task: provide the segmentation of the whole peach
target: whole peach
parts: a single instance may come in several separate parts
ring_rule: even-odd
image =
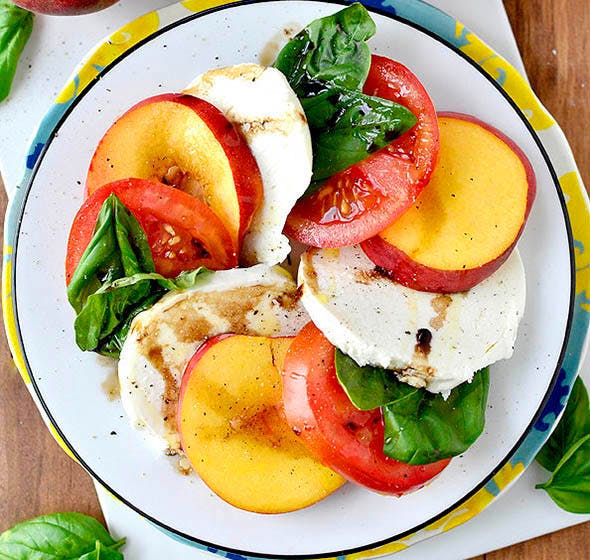
[[[77,15],[89,13],[101,10],[114,4],[119,0],[14,0],[14,3],[24,8],[34,12],[52,15]]]

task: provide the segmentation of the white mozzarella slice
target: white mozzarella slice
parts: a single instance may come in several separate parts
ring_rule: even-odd
[[[474,372],[494,362],[512,356],[519,321],[524,311],[526,289],[523,265],[517,249],[495,273],[467,292],[448,294],[440,294],[416,291],[396,283],[381,274],[358,246],[339,249],[309,250],[302,257],[299,272],[299,283],[303,285],[302,301],[312,320],[331,342],[361,365],[372,365],[397,370],[398,378],[415,386],[427,388],[431,392],[446,392],[472,377]]]
[[[179,439],[176,426],[176,412],[180,382],[187,363],[198,347],[206,339],[217,334],[232,333],[266,336],[294,336],[310,319],[300,303],[296,285],[291,276],[279,267],[270,267],[261,264],[250,268],[214,272],[193,289],[169,293],[151,308],[137,315],[133,322],[121,353],[118,368],[123,406],[132,424],[145,430],[159,449],[179,449]]]
[[[312,172],[312,152],[310,132],[304,112],[298,99],[282,73],[275,69],[253,64],[242,64],[208,71],[198,76],[184,92],[206,100],[223,112],[227,118],[241,130],[257,162],[263,182],[264,199],[244,240],[241,259],[250,264],[262,262],[271,265],[280,263],[286,258],[290,250],[288,239],[282,233],[287,216],[297,200],[305,191],[309,184]]]

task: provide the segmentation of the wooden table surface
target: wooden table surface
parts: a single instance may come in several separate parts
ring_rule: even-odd
[[[19,521],[48,512],[75,510],[103,519],[90,477],[62,452],[46,430],[14,366],[2,331],[0,345],[0,532]],[[504,0],[533,88],[566,133],[586,184],[590,185],[590,82],[590,0]],[[546,560],[582,560],[590,558],[590,522],[482,556],[476,560],[518,560],[523,559]],[[6,203],[4,190],[0,189],[0,210],[3,216]]]

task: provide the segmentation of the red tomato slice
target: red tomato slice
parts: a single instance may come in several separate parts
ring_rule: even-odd
[[[398,495],[417,489],[442,471],[451,460],[447,459],[430,464],[415,466],[398,462],[383,454],[384,428],[380,409],[369,411],[360,411],[353,406],[337,379],[334,364],[334,347],[313,323],[309,323],[294,339],[287,353],[282,372],[284,404],[287,418],[295,432],[301,437],[318,459],[347,479],[379,492]]]
[[[375,235],[384,229],[398,217],[412,204],[428,181],[435,167],[438,155],[439,137],[438,123],[435,109],[426,91],[415,75],[402,64],[381,56],[373,55],[370,71],[363,92],[388,99],[405,106],[413,112],[417,119],[417,125],[387,146],[358,163],[331,177],[320,190],[308,197],[300,200],[291,211],[286,224],[285,233],[300,242],[317,247],[338,247],[356,244]]]
[[[97,189],[85,201],[74,219],[68,241],[66,261],[66,282],[68,283],[93,235],[98,215],[103,204],[110,194],[114,193],[135,217],[145,232],[152,254],[156,271],[166,277],[173,277],[185,270],[190,270],[203,266],[215,270],[237,267],[237,259],[229,233],[220,220],[207,205],[196,198],[183,192],[155,181],[130,178],[114,182]]]

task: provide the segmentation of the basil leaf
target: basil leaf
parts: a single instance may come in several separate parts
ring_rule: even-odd
[[[317,191],[327,178],[362,160],[375,151],[385,146],[416,124],[416,118],[409,110],[395,102],[363,94],[361,90],[368,74],[371,62],[371,54],[366,42],[375,32],[375,25],[366,9],[361,4],[356,3],[332,15],[314,21],[289,42],[280,52],[275,65],[286,77],[300,99],[311,131],[313,154],[313,178],[305,196]]]
[[[365,41],[375,34],[376,26],[366,9],[360,3],[355,3],[332,15],[315,20],[284,46],[276,59],[275,66],[284,74],[299,97],[304,97],[309,94],[315,84],[320,88],[326,82],[352,89],[358,89],[364,84],[370,67],[371,53]]]
[[[482,433],[485,422],[485,413],[489,384],[489,372],[487,368],[475,373],[471,383],[466,382],[453,389],[446,400],[439,394],[434,394],[399,381],[395,375],[395,371],[373,366],[359,366],[353,359],[336,349],[335,354],[336,377],[354,405],[361,410],[372,410],[381,406],[385,428],[383,452],[388,456],[402,462],[415,465],[431,463],[441,459],[455,456],[465,451]]]
[[[109,335],[101,338],[94,350],[98,353],[102,355],[117,359],[120,355],[122,348],[130,329],[133,319],[140,313],[152,307],[163,295],[161,292],[156,292],[142,300],[134,307],[127,309],[127,316],[117,327],[113,329]],[[84,333],[84,327],[81,323],[77,328]],[[87,344],[85,341],[83,344]]]
[[[535,459],[544,467],[550,471],[554,471],[557,465],[568,449],[577,441],[590,432],[590,407],[588,394],[581,379],[578,377],[573,386],[572,391],[565,410],[558,425]]]
[[[104,202],[98,216],[93,237],[83,254],[68,286],[67,293],[70,304],[79,313],[90,295],[97,291],[102,285],[122,277],[133,275],[140,272],[151,272],[155,270],[151,253],[145,234],[136,219],[113,193]]]
[[[338,89],[331,89],[326,93],[302,101],[313,135],[313,181],[325,180],[336,173],[364,159],[370,154],[384,147],[415,125],[416,119],[411,111],[399,104],[382,98],[369,96],[357,91]]]
[[[117,550],[110,548],[106,547],[99,542],[101,541],[97,541],[95,550],[84,555],[79,558],[79,560],[124,560],[123,554]]]
[[[406,399],[411,400],[415,395],[419,395],[424,391],[411,386],[398,380],[393,370],[371,366],[360,366],[350,357],[336,348],[335,353],[335,366],[337,378],[354,406],[361,410],[372,410],[381,406],[394,402],[400,403]]]
[[[77,345],[83,350],[96,350],[112,357],[117,357],[127,335],[133,318],[140,312],[150,307],[168,291],[187,289],[194,286],[204,278],[210,271],[202,267],[196,270],[182,273],[175,279],[166,278],[156,273],[138,273],[128,277],[121,278],[105,284],[87,298],[86,303],[76,318],[74,325]]]
[[[146,280],[142,280],[126,285],[106,284],[97,292],[89,296],[85,304],[77,316],[74,323],[77,344],[81,350],[95,350],[99,345],[100,341],[115,331],[119,325],[126,321],[129,311],[133,309],[145,299],[150,296],[151,290],[150,282]],[[128,280],[127,277],[120,280]]]
[[[537,461],[544,467],[554,473],[546,483],[537,485],[536,488],[544,489],[559,507],[573,513],[590,513],[590,408],[588,394],[581,379],[577,377],[565,410],[558,425],[549,439],[536,457]]]
[[[456,456],[467,450],[482,433],[485,422],[485,413],[489,384],[489,372],[486,368],[475,373],[471,383],[466,382],[453,389],[446,400],[439,394],[432,394],[425,390],[407,391],[397,400],[387,404],[382,409],[385,428],[384,453],[399,461],[413,465],[426,464],[442,459]]]
[[[17,6],[8,0],[0,0],[0,102],[8,96],[16,71],[19,58],[32,32],[34,15],[32,13]]]
[[[90,350],[112,357],[118,357],[134,317],[142,311],[149,308],[168,291],[186,289],[195,286],[209,271],[202,267],[195,270],[182,272],[176,279],[165,278],[156,272],[146,236],[137,220],[115,195],[111,194],[105,201],[100,210],[92,239],[84,252],[68,287],[68,298],[77,313],[74,325],[77,345],[83,350]]]
[[[558,506],[572,513],[590,514],[590,432],[571,445],[557,465],[550,479],[545,484],[538,484],[536,488],[544,489]]]
[[[85,556],[90,553],[107,550],[115,551],[125,544],[125,539],[115,541],[101,524],[93,518],[77,513],[58,513],[40,517],[20,523],[0,535],[0,559],[19,560],[51,560],[83,558],[87,560],[94,558],[106,560],[120,560],[123,555],[115,556]]]

